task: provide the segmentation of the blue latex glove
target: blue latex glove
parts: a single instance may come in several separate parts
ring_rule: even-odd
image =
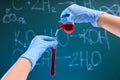
[[[64,10],[63,11],[61,14],[60,18],[60,22],[63,23],[71,22],[74,23],[91,23],[94,27],[98,27],[99,25],[98,26],[97,21],[100,15],[104,13],[105,13],[105,12],[94,10],[84,7],[80,6],[76,4],[74,4],[68,7]]]
[[[21,57],[23,57],[27,59],[31,62],[31,71],[33,69],[35,65],[39,58],[40,58],[47,48],[51,48],[56,46],[58,42],[57,41],[55,38],[46,36],[36,36],[31,42],[31,43],[29,47],[27,50]]]

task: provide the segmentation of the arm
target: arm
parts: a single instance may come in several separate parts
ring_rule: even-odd
[[[12,68],[6,73],[7,74],[3,76],[2,80],[26,80],[31,68],[31,65],[28,59],[22,58],[21,58],[12,66],[14,67],[10,67]]]
[[[29,47],[26,52],[22,55],[21,56],[18,60],[11,68],[3,77],[2,80],[26,80],[29,73],[34,67],[36,63],[45,51],[47,48],[51,48],[56,46],[57,44],[57,40],[54,38],[46,36],[36,36],[31,42],[30,46]]]
[[[106,30],[114,34],[119,37],[120,37],[120,17],[115,16],[107,13],[105,12],[100,11],[91,9],[84,7],[74,4],[68,7],[64,10],[63,11],[61,14],[60,18],[60,22],[62,23],[66,23],[70,22],[75,23],[90,23],[95,27],[101,27]],[[65,15],[68,14],[70,15],[66,17]]]
[[[98,24],[103,28],[108,31],[114,34],[119,37],[120,37],[120,17],[115,16],[110,14],[103,14],[99,17],[98,22]]]

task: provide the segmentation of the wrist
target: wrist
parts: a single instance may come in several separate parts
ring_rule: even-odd
[[[105,12],[95,10],[91,11],[93,12],[92,16],[91,14],[92,20],[90,21],[93,26],[95,27],[99,27],[100,26],[98,22],[99,22],[100,16],[103,14],[105,14]]]
[[[36,63],[40,57],[41,57],[45,50],[45,49],[41,47],[40,50],[36,49],[37,48],[28,49],[25,53],[21,55],[21,58],[25,58],[29,60],[31,64],[31,70],[35,67]]]
[[[23,61],[22,62],[21,64],[25,66],[27,68],[31,68],[31,63],[29,59],[22,57],[17,60]]]
[[[26,52],[24,54],[20,56],[20,58],[24,58],[28,60],[30,62],[31,66],[31,72],[34,67],[37,61],[36,59],[35,59]]]

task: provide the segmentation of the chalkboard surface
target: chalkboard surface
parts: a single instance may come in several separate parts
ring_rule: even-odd
[[[28,80],[120,80],[120,38],[119,38],[112,34],[100,28],[94,28],[90,23],[86,24],[82,23],[84,24],[75,24],[75,30],[72,34],[68,35],[62,31],[59,32],[57,36],[59,44],[58,43],[57,49],[56,68],[56,72],[54,77],[51,77],[50,74],[51,51],[46,51],[44,54],[37,63],[35,67],[28,77]],[[43,35],[54,36],[56,30],[59,25],[60,25],[59,20],[60,13],[68,6],[74,3],[94,9],[95,9],[107,12],[115,15],[120,16],[120,7],[119,0],[0,0],[0,78],[4,75],[7,70],[12,66],[19,57],[19,56],[25,52],[29,45],[32,39],[35,35]]]

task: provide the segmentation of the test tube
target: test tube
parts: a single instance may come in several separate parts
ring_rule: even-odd
[[[56,47],[55,47],[53,48],[52,49],[51,63],[51,68],[50,75],[53,76],[55,75],[56,63]],[[57,29],[55,33],[55,37],[57,37],[57,36],[59,29]]]
[[[71,34],[74,30],[74,24],[72,23],[66,23],[68,24],[64,24],[60,25],[60,28],[59,26],[55,33],[55,37],[57,40],[57,35],[59,30],[63,29],[67,34]],[[51,73],[50,71],[51,76],[54,76],[55,75],[56,61],[56,47],[54,47],[53,49],[52,47],[52,51],[51,62]]]

